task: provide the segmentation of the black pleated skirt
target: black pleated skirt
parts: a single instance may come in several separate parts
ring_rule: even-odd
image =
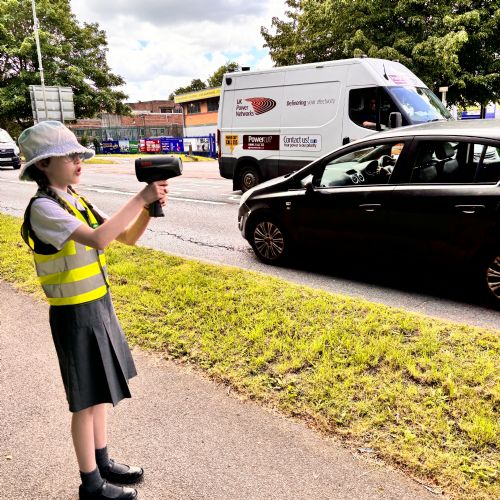
[[[66,306],[51,306],[49,312],[50,324],[70,411],[76,412],[97,404],[108,403],[115,405],[122,399],[131,397],[128,380],[137,374],[133,359],[129,347],[115,313],[110,294],[102,298],[88,303]]]

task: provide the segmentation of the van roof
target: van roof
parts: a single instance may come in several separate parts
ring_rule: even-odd
[[[379,85],[388,86],[405,86],[410,85],[416,87],[426,87],[425,83],[423,82],[406,67],[398,61],[374,58],[363,57],[353,58],[312,63],[276,67],[262,70],[246,71],[238,71],[224,74],[227,76],[237,80],[250,76],[266,75],[283,72],[311,70],[315,69],[361,65],[374,79]],[[225,78],[223,82],[223,87],[226,87]]]

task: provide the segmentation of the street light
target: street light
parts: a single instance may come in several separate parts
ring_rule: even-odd
[[[45,111],[45,118],[48,119],[48,113],[46,96],[45,89],[44,73],[43,69],[41,52],[40,45],[38,30],[38,21],[36,13],[35,0],[32,0],[32,4],[33,16],[34,24],[33,25],[36,43],[41,81],[42,91],[44,103]]]

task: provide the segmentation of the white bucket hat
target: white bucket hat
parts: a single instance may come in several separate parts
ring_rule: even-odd
[[[21,153],[24,155],[26,162],[22,167],[19,176],[20,180],[33,180],[30,175],[30,168],[35,162],[52,157],[60,157],[75,153],[81,153],[84,159],[88,159],[94,156],[95,152],[79,144],[74,133],[59,121],[43,121],[23,131],[19,137],[18,142]]]

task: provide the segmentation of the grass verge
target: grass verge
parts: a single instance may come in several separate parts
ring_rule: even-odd
[[[303,418],[321,431],[341,437],[352,445],[373,450],[377,456],[410,472],[421,480],[437,485],[456,498],[500,498],[499,445],[500,437],[499,414],[500,400],[499,361],[500,343],[499,332],[449,323],[376,304],[310,289],[247,271],[186,260],[149,249],[113,244],[107,253],[116,310],[130,341],[145,348],[167,353],[172,357],[194,363],[212,377],[230,385],[242,394],[279,409],[288,415]],[[41,297],[29,252],[19,236],[20,219],[0,214],[0,278],[14,284],[18,289]]]
[[[116,162],[112,160],[105,158],[101,156],[97,157],[95,155],[92,159],[84,160],[83,164],[116,164]]]

